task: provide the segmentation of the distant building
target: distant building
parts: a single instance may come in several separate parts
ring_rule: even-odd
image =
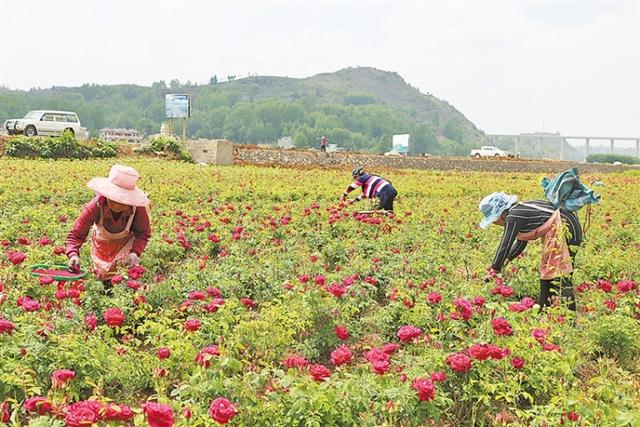
[[[131,143],[137,143],[142,142],[143,136],[138,130],[134,129],[124,129],[106,128],[102,128],[99,133],[99,138],[104,141],[111,142],[125,141]]]

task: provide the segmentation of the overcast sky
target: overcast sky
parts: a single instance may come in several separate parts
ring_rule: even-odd
[[[464,1],[429,2],[321,1],[165,1],[159,0],[73,1],[0,0],[0,85],[21,89],[90,83],[131,83],[150,85],[153,81],[174,79],[204,83],[214,74],[223,79],[228,75],[245,76],[249,74],[304,77],[352,66],[370,66],[399,73],[408,83],[451,103],[486,133],[558,131],[566,135],[640,136],[640,4],[636,1],[566,2]]]

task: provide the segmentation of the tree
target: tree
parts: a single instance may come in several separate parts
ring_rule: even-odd
[[[217,75],[215,75],[209,79],[209,85],[216,85],[218,84],[218,80]]]

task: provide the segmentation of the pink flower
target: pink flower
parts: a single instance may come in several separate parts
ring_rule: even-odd
[[[436,292],[432,292],[427,295],[427,301],[431,304],[437,304],[441,302],[442,300],[442,296],[440,293]]]
[[[347,327],[341,325],[337,325],[334,330],[337,337],[342,340],[346,340],[348,339],[350,335],[348,330]]]
[[[326,276],[322,275],[318,275],[314,278],[314,282],[319,286],[324,286],[324,285],[326,282]]]
[[[337,298],[339,298],[344,295],[347,291],[346,287],[340,284],[333,282],[327,289],[328,293],[329,292]]]
[[[206,369],[210,367],[210,361],[212,358],[220,356],[220,353],[217,345],[213,344],[215,345],[210,345],[204,348],[196,355],[195,362],[199,365],[203,366]]]
[[[616,286],[618,291],[622,293],[626,293],[631,291],[637,289],[637,285],[635,281],[631,280],[621,280],[617,282]]]
[[[370,362],[372,371],[377,374],[382,375],[389,371],[390,367],[390,362],[387,360],[372,360],[374,361]]]
[[[535,328],[531,330],[531,336],[537,341],[541,344],[545,342],[547,334],[545,330],[537,328]]]
[[[473,309],[471,303],[465,299],[461,298],[458,298],[453,301],[453,303],[458,313],[464,321],[471,319],[473,313]]]
[[[131,268],[129,268],[127,273],[129,277],[130,278],[134,280],[141,278],[144,274],[146,270],[143,266],[139,265]]]
[[[345,345],[341,345],[335,350],[331,354],[331,362],[336,366],[340,366],[344,364],[349,363],[352,359],[352,352],[349,347]]]
[[[59,369],[61,370],[55,370],[51,375],[52,384],[54,388],[61,388],[65,384],[71,379],[75,378],[76,374],[73,370]]]
[[[434,399],[436,392],[436,388],[431,380],[420,377],[412,381],[412,386],[416,391],[421,402],[422,401],[429,401]]]
[[[609,310],[614,312],[617,307],[617,305],[615,301],[610,299],[609,300],[605,300],[603,304]]]
[[[390,355],[396,352],[400,347],[401,346],[395,343],[386,343],[388,344],[384,344],[381,348],[381,351],[388,355]]]
[[[323,381],[331,376],[331,373],[329,369],[323,365],[319,364],[315,364],[310,367],[310,374],[314,380],[318,382],[322,382]]]
[[[463,353],[455,353],[448,356],[445,361],[449,367],[455,371],[455,372],[459,373],[463,373],[467,372],[471,369],[472,365],[471,360],[468,356]]]
[[[122,326],[124,322],[125,318],[124,314],[120,308],[116,307],[111,307],[106,310],[103,314],[103,318],[105,319],[107,325],[112,327],[117,326]]]
[[[495,334],[499,336],[506,335],[512,335],[512,329],[508,321],[501,317],[497,317],[492,320],[492,326]]]
[[[217,397],[211,404],[208,412],[211,418],[212,418],[217,422],[221,424],[227,424],[231,419],[235,417],[236,413],[236,409],[233,404],[226,399],[222,397]]]
[[[486,344],[476,344],[471,345],[467,351],[468,354],[475,359],[481,361],[488,359],[490,356],[490,347]]]
[[[397,332],[397,336],[401,342],[406,343],[410,342],[419,337],[422,333],[421,329],[411,325],[406,325],[399,328]]]
[[[49,285],[53,283],[54,281],[53,277],[49,276],[40,276],[39,279],[39,283],[42,285]]]
[[[191,332],[198,331],[201,327],[201,321],[198,319],[190,319],[185,322],[184,327],[185,330]]]
[[[603,279],[598,279],[596,283],[598,288],[599,289],[607,293],[612,291],[613,288],[611,283]]]

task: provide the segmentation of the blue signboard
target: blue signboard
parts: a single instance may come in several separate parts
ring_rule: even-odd
[[[166,118],[186,118],[190,117],[190,95],[186,94],[165,94],[166,106]]]

